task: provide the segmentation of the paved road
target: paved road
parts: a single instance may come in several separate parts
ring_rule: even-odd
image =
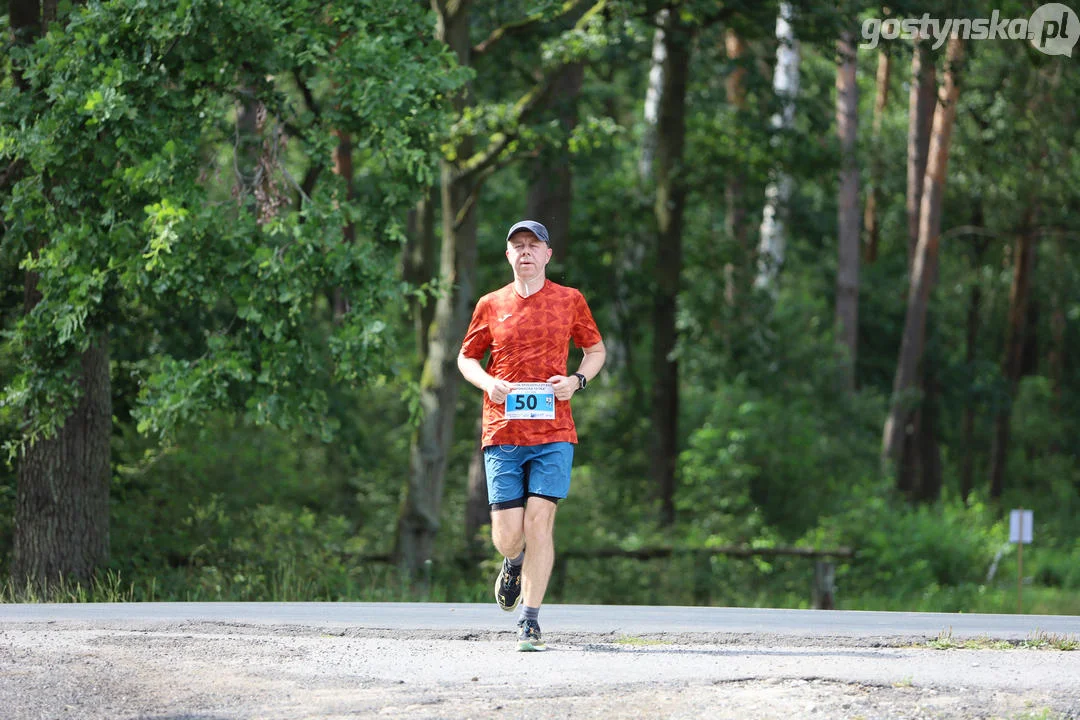
[[[635,635],[670,634],[760,634],[806,638],[825,637],[868,638],[932,638],[949,631],[954,638],[986,637],[1021,641],[1039,632],[1080,637],[1080,616],[1014,615],[838,611],[693,607],[552,605],[543,607],[544,625],[562,632]],[[0,622],[32,622],[55,621],[96,623],[125,622],[179,623],[200,622],[397,630],[438,630],[488,633],[506,631],[508,616],[491,604],[415,603],[124,603],[120,604],[0,605]]]
[[[938,650],[923,642],[948,632],[955,639],[983,637],[1021,641],[1042,633],[1080,639],[1078,617],[809,611],[725,608],[545,606],[541,618],[550,651],[539,654],[514,653],[514,617],[489,604],[156,603],[150,604],[0,605],[0,720],[328,720],[366,718],[594,718],[606,720],[649,718],[861,718],[865,720],[1002,718],[1015,720],[1080,718],[1080,652],[1024,649]]]

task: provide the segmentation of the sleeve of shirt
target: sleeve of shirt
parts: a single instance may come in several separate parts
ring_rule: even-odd
[[[575,301],[574,323],[571,330],[571,336],[576,347],[584,349],[593,346],[600,342],[602,338],[588,305],[583,295],[578,291]]]
[[[482,297],[475,307],[471,321],[462,344],[461,353],[466,357],[481,360],[492,343],[492,336],[490,331],[488,305]]]

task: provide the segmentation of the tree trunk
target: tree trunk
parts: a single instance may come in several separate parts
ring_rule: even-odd
[[[80,390],[79,402],[53,438],[39,439],[26,449],[16,472],[16,500],[11,577],[16,589],[30,588],[43,595],[60,580],[88,583],[109,557],[109,525],[110,445],[112,414],[107,335],[101,334],[81,356],[78,383]],[[19,43],[29,43],[57,17],[57,2],[14,0],[8,7],[11,27]],[[36,273],[26,273],[24,287],[24,312],[30,313],[42,298]],[[20,68],[12,68],[17,87],[28,89]],[[48,241],[42,236],[35,253]]]
[[[344,200],[345,204],[351,203],[355,196],[354,181],[353,148],[350,133],[338,129],[333,132],[339,141],[333,152],[333,170],[335,174],[344,179],[346,191]],[[333,300],[332,315],[335,323],[340,323],[349,309],[349,301],[341,287],[335,287],[332,296]],[[342,229],[343,241],[350,244],[355,242],[355,225],[350,221]]]
[[[486,539],[480,535],[480,529],[490,522],[490,506],[488,502],[486,472],[483,457],[483,450],[480,439],[483,426],[478,416],[476,431],[477,442],[470,461],[467,484],[467,494],[464,523],[466,548],[469,555],[478,556],[483,554]]]
[[[726,288],[725,297],[729,305],[734,305],[738,296],[748,288],[752,276],[753,253],[749,243],[745,192],[746,180],[746,171],[741,165],[737,164],[727,170],[725,192],[725,229],[727,238],[734,244],[740,259],[733,265],[725,267]],[[745,78],[747,70],[743,65],[737,65],[725,80],[726,100],[736,111],[736,117],[741,117],[746,111],[746,92]],[[732,29],[725,29],[725,48],[728,59],[735,63],[740,63],[746,54],[746,42]]]
[[[917,39],[914,46],[912,66],[913,80],[909,98],[908,173],[907,198],[908,227],[907,266],[910,274],[914,258],[921,218],[921,206],[936,99],[936,72],[929,46]],[[937,447],[936,438],[925,438],[924,433],[933,431],[936,425],[931,417],[924,423],[922,403],[925,399],[915,401],[925,389],[924,373],[928,371],[920,362],[914,384],[907,394],[910,401],[915,403],[899,449],[896,480],[897,489],[910,499],[919,500],[925,469],[923,462],[930,446]],[[936,283],[936,261],[926,280],[930,292]],[[877,153],[874,161],[880,160]]]
[[[771,291],[775,289],[774,281],[784,259],[786,244],[785,222],[792,188],[792,179],[784,170],[778,169],[775,180],[770,181],[766,189],[766,199],[760,231],[760,239],[757,257],[759,267],[755,285]],[[772,116],[771,125],[776,130],[790,130],[794,124],[795,99],[798,95],[800,51],[791,23],[793,12],[791,3],[780,2],[775,31],[778,42],[776,66],[773,77],[773,88],[782,106],[781,112]]]
[[[904,329],[895,377],[890,410],[883,429],[882,458],[896,461],[903,445],[904,434],[910,430],[910,421],[917,403],[910,395],[917,390],[916,379],[923,352],[926,318],[929,296],[936,273],[942,202],[947,170],[949,148],[959,92],[958,78],[963,49],[962,40],[952,37],[948,43],[945,81],[934,116],[932,138],[920,207],[919,238],[912,267]]]
[[[740,166],[730,169],[725,190],[726,211],[725,222],[727,234],[745,254],[749,256],[744,193],[746,171]],[[726,100],[740,113],[746,110],[746,88],[745,84],[746,68],[739,66],[734,68],[725,81]],[[733,30],[729,28],[725,30],[725,48],[728,59],[737,63],[746,55],[746,42]]]
[[[572,208],[572,173],[571,158],[566,142],[551,151],[542,153],[532,164],[526,202],[525,218],[539,220],[548,228],[554,261],[563,263],[567,255]],[[557,114],[562,130],[568,138],[578,121],[577,104],[584,77],[584,64],[572,63],[561,68],[556,74],[548,97]]]
[[[909,97],[909,117],[906,202],[908,225],[908,269],[911,270],[919,237],[920,211],[931,136],[931,125],[935,115],[936,71],[930,49],[925,41],[916,41],[912,61],[912,79]]]
[[[405,282],[416,288],[430,283],[434,277],[437,245],[435,235],[434,201],[431,188],[428,188],[413,210],[409,212],[406,235],[406,243],[403,253],[403,266],[402,275]],[[413,327],[414,339],[421,365],[428,354],[428,334],[435,310],[436,302],[430,297],[423,299],[414,296],[410,298],[409,306]]]
[[[42,20],[40,0],[9,0],[8,7],[9,23],[15,42],[21,45],[30,45],[40,32]],[[20,66],[13,62],[11,69],[16,86],[23,92],[29,90],[29,85]]]
[[[102,335],[81,357],[80,395],[77,406],[55,437],[39,440],[27,449],[18,468],[12,574],[13,584],[19,589],[30,587],[40,594],[61,580],[88,583],[109,558],[109,526],[110,446],[112,415],[107,336]]]
[[[857,112],[856,56],[854,36],[850,31],[844,31],[838,44],[839,60],[836,81],[836,117],[841,153],[838,212],[838,225],[839,229],[836,310],[837,337],[846,350],[847,384],[849,391],[854,391],[856,384],[855,368],[857,356],[859,269],[860,249],[858,199],[858,167],[856,159]]]
[[[447,468],[449,447],[452,441],[459,376],[455,362],[471,315],[471,304],[474,300],[477,220],[471,197],[474,191],[473,180],[460,174],[455,164],[444,160],[441,169],[442,244],[440,258],[440,278],[445,289],[438,299],[429,335],[429,350],[424,362],[420,386],[421,419],[411,442],[409,476],[398,524],[395,553],[398,564],[407,573],[415,577],[431,557],[437,531]],[[433,0],[438,17],[437,35],[456,55],[459,65],[468,68],[470,59],[468,1]],[[458,141],[455,154],[457,158],[469,158],[473,151],[473,137],[467,136]],[[454,108],[460,115],[471,102],[471,93],[467,88],[454,97]]]
[[[863,222],[866,235],[865,248],[865,261],[871,264],[877,260],[880,232],[878,208],[881,202],[881,187],[884,174],[884,160],[881,144],[881,134],[884,112],[887,104],[891,69],[891,57],[888,45],[883,45],[879,51],[876,75],[876,91],[873,111],[869,186],[865,203]]]
[[[682,265],[682,235],[686,193],[683,159],[686,113],[686,100],[692,33],[681,21],[678,13],[668,13],[664,27],[665,60],[663,66],[663,84],[659,106],[655,163],[656,194],[654,207],[658,236],[656,271],[657,285],[653,309],[653,367],[654,379],[652,405],[654,446],[652,457],[652,478],[661,498],[661,519],[666,525],[674,522],[674,505],[678,428],[679,389],[677,360],[674,355],[677,341],[676,312]]]
[[[58,0],[42,0],[41,5],[42,27],[42,32],[47,33],[51,25],[55,24],[58,18]]]
[[[960,494],[966,503],[974,487],[974,474],[975,452],[974,444],[975,414],[975,403],[969,398],[965,403],[961,432],[962,436],[962,452],[960,472]],[[976,283],[970,290],[967,316],[966,363],[969,369],[974,369],[975,345],[979,328],[979,316],[981,305],[981,287]]]
[[[990,497],[996,501],[1001,499],[1004,489],[1010,431],[1011,403],[1015,398],[1021,376],[1028,310],[1031,292],[1032,273],[1037,235],[1034,226],[1035,209],[1029,206],[1023,221],[1021,231],[1016,240],[1013,260],[1014,264],[1009,303],[1008,320],[1002,364],[1002,373],[1008,385],[1009,404],[999,409],[995,417],[990,463]]]
[[[940,386],[937,376],[936,363],[932,357],[925,355],[922,370],[923,386],[925,390],[922,406],[919,411],[919,420],[917,433],[919,462],[917,483],[914,499],[923,503],[932,503],[937,501],[940,497],[943,482],[940,444],[938,439]]]
[[[1051,287],[1050,330],[1051,334],[1047,365],[1051,391],[1051,408],[1053,416],[1059,423],[1064,421],[1063,413],[1064,359],[1066,348],[1066,295],[1068,291],[1062,277],[1053,277]],[[1060,230],[1055,245],[1056,265],[1061,268],[1067,267],[1064,232]],[[1057,453],[1062,450],[1056,438],[1051,443],[1049,449],[1051,453]]]
[[[980,325],[982,293],[977,274],[982,265],[988,242],[985,237],[979,237],[974,240],[975,248],[972,264],[972,268],[975,279],[970,290],[967,314],[965,344],[965,362],[971,377],[974,377],[977,344]],[[974,487],[975,441],[975,403],[969,395],[965,402],[962,424],[962,437],[960,477],[960,494],[966,503]],[[981,228],[984,221],[981,202],[977,200],[973,215],[973,226]]]
[[[664,28],[668,23],[669,9],[663,9],[658,12],[655,18],[657,28],[654,33],[649,75],[644,108],[644,130],[641,155],[639,161],[639,176],[646,181],[651,178],[657,141],[657,127],[661,97],[664,81],[664,69],[667,51]]]
[[[1031,296],[1027,304],[1027,317],[1025,323],[1024,343],[1021,354],[1021,361],[1019,373],[1020,378],[1037,375],[1039,360],[1039,338],[1038,334],[1040,307],[1037,297]],[[1037,271],[1037,254],[1032,259],[1030,272],[1033,276]]]
[[[906,431],[900,441],[902,445],[897,459],[895,484],[897,492],[909,500],[914,500],[918,484],[918,479],[921,473],[921,456],[918,443],[920,435],[921,413],[916,409],[912,414]]]

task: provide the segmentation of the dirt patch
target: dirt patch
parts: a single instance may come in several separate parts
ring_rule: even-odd
[[[673,635],[548,634],[548,653],[515,653],[512,633],[366,630],[203,622],[94,626],[80,622],[0,624],[0,706],[4,720],[51,718],[190,720],[333,718],[693,718],[1080,718],[1080,653],[1025,650],[935,650],[913,645],[910,639],[813,638],[813,642],[753,635]]]

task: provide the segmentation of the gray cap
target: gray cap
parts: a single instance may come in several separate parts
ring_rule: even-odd
[[[529,220],[524,220],[513,225],[510,229],[507,235],[507,242],[516,232],[527,231],[533,233],[538,239],[546,243],[550,244],[549,236],[546,227],[537,221]]]

